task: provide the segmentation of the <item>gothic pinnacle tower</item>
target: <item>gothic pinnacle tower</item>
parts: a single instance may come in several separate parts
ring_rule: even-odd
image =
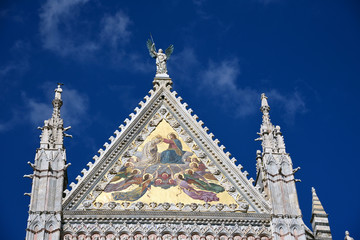
[[[50,119],[44,121],[44,126],[38,128],[42,130],[40,143],[40,147],[37,149],[34,163],[28,162],[33,170],[33,174],[23,176],[32,178],[32,190],[30,195],[29,215],[27,229],[26,240],[55,239],[60,239],[62,200],[63,191],[67,184],[66,169],[71,164],[66,164],[66,154],[63,142],[63,137],[68,135],[63,133],[71,127],[63,128],[63,120],[60,115],[60,109],[63,103],[61,96],[62,91],[60,83],[55,90],[55,96],[52,102],[53,108],[53,112]]]
[[[272,210],[272,221],[275,227],[274,229],[274,233],[282,238],[288,235],[292,237],[288,239],[306,239],[305,234],[306,227],[302,220],[302,216],[298,201],[297,193],[295,183],[298,180],[294,178],[294,173],[299,169],[292,169],[292,161],[288,153],[286,153],[284,140],[279,126],[274,127],[270,119],[270,107],[268,103],[267,98],[264,93],[261,96],[261,112],[263,113],[259,136],[261,136],[257,139],[262,141],[262,151],[257,151],[257,176],[256,185],[266,193],[267,199],[271,200]]]

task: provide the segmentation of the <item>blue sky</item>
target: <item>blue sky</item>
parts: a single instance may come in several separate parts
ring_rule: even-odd
[[[29,198],[22,193],[31,191],[31,181],[21,176],[32,172],[26,162],[33,160],[39,141],[37,127],[51,116],[51,102],[57,82],[64,83],[62,115],[66,126],[71,125],[72,139],[66,139],[67,157],[72,166],[67,170],[71,183],[122,122],[133,110],[151,88],[155,70],[154,60],[149,56],[145,43],[151,31],[158,49],[173,44],[175,49],[168,64],[169,73],[173,80],[174,88],[235,158],[255,178],[255,154],[260,145],[255,139],[261,123],[260,94],[264,91],[269,97],[272,123],[281,126],[287,148],[295,167],[300,166],[301,170],[295,176],[303,181],[297,184],[299,199],[305,223],[310,227],[311,207],[311,187],[315,187],[329,218],[334,240],[343,238],[346,229],[356,239],[360,238],[358,170],[360,166],[358,154],[360,141],[358,96],[360,69],[360,6],[356,1],[274,0],[210,1],[203,0],[185,1],[118,1],[81,0],[7,1],[0,2],[0,125],[3,179],[0,226],[4,239],[24,239]]]

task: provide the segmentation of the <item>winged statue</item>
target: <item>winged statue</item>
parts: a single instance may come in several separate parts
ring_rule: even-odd
[[[164,77],[168,77],[168,74],[166,65],[167,59],[168,61],[170,57],[173,52],[174,48],[175,47],[171,44],[165,51],[165,53],[164,54],[162,49],[157,50],[159,51],[158,52],[156,51],[155,44],[152,40],[148,39],[147,43],[147,47],[149,51],[149,53],[151,57],[156,59],[156,65],[157,67],[156,76]]]

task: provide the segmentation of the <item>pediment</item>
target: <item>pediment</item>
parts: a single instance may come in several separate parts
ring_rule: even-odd
[[[150,95],[145,97],[146,103],[140,102],[140,108],[135,109],[136,114],[130,114],[131,119],[125,120],[125,126],[121,125],[119,131],[115,131],[115,137],[109,137],[110,143],[104,143],[105,149],[99,149],[100,156],[94,156],[95,162],[88,163],[89,169],[82,170],[83,176],[77,176],[78,184],[71,183],[72,190],[68,191],[63,203],[64,210],[71,211],[120,211],[137,210],[146,211],[213,212],[218,211],[227,212],[268,213],[270,209],[269,204],[257,189],[241,170],[242,166],[235,166],[235,159],[229,159],[230,154],[223,151],[224,147],[218,145],[220,141],[212,139],[213,134],[207,134],[208,130],[187,107],[187,103],[181,103],[181,98],[176,96],[176,92],[172,91],[168,81],[160,80],[155,82],[154,90],[150,90]]]

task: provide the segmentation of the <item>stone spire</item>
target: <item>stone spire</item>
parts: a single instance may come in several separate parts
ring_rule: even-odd
[[[270,107],[268,103],[267,98],[264,93],[261,96],[261,101],[262,123],[260,129],[258,140],[262,140],[262,152],[258,150],[256,154],[256,160],[257,172],[256,185],[261,190],[272,205],[272,220],[275,234],[282,238],[290,240],[292,239],[305,240],[305,226],[302,220],[302,215],[299,205],[295,182],[299,180],[294,178],[294,173],[299,169],[293,169],[291,157],[286,153],[284,140],[279,126],[275,126],[271,123],[270,116]]]
[[[40,138],[41,138],[40,144],[40,148],[47,149],[59,149],[63,148],[63,137],[66,136],[72,137],[70,135],[63,133],[72,127],[63,128],[63,120],[60,114],[60,109],[63,103],[61,96],[62,90],[60,82],[55,90],[55,96],[52,102],[53,107],[53,111],[52,116],[50,119],[44,121],[44,127],[37,127],[42,130]]]
[[[261,96],[261,107],[260,109],[263,114],[262,119],[262,123],[260,129],[260,133],[257,135],[261,136],[255,140],[261,140],[262,142],[263,152],[271,153],[284,153],[286,152],[285,147],[284,139],[280,130],[280,126],[276,126],[276,127],[271,123],[270,116],[270,107],[267,100],[268,99],[264,93],[262,93]]]
[[[328,216],[323,207],[318,197],[314,188],[312,188],[312,217],[310,222],[311,222],[314,234],[315,239],[328,240],[332,239],[332,237],[329,225]]]
[[[268,105],[267,98],[263,92],[261,95],[261,107],[260,109],[263,114],[262,119],[262,123],[260,129],[260,133],[257,133],[261,136],[256,140],[262,140],[263,153],[264,152],[273,152],[275,149],[274,128],[273,124],[271,123],[270,116],[269,111],[270,113],[270,106]]]
[[[55,96],[52,102],[53,108],[53,112],[51,118],[44,121],[44,126],[38,128],[42,130],[40,137],[40,147],[36,151],[34,163],[27,162],[33,170],[33,174],[23,176],[25,177],[32,178],[32,189],[31,193],[27,193],[30,197],[29,213],[27,229],[26,240],[40,239],[45,240],[49,239],[56,240],[60,240],[62,201],[63,191],[67,184],[67,167],[71,164],[66,164],[66,154],[63,142],[63,137],[68,135],[63,133],[71,127],[63,128],[63,120],[60,115],[60,109],[63,103],[61,96],[62,91],[60,83],[55,90]]]

